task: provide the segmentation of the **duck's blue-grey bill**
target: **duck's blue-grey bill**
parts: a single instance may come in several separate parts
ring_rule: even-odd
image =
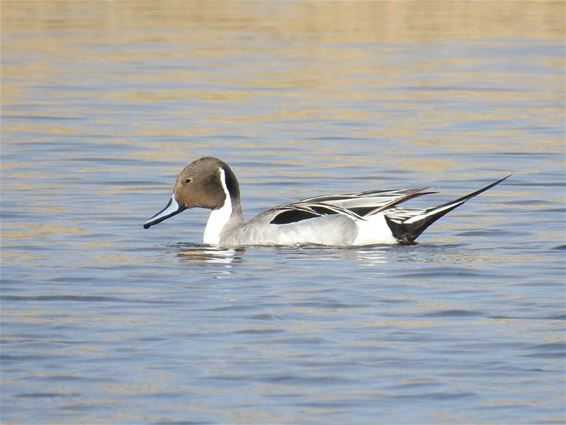
[[[178,203],[173,195],[164,209],[159,212],[143,224],[143,228],[147,229],[153,225],[157,224],[185,210],[187,208]]]

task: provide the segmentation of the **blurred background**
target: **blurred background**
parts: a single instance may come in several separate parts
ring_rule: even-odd
[[[564,421],[564,1],[128,1],[2,0],[1,13],[2,372],[1,419],[6,424],[78,423],[377,423],[553,423]],[[244,251],[220,250],[200,245],[207,212],[191,210],[145,232],[140,225],[166,204],[177,172],[189,162],[209,154],[227,161],[239,177],[246,216],[278,203],[324,193],[431,186],[441,194],[415,200],[412,205],[429,206],[456,198],[513,171],[514,177],[436,223],[414,247],[373,247],[355,250],[250,248]]]

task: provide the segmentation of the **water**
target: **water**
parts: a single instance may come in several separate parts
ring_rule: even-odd
[[[564,159],[563,4],[510,2],[439,4],[437,9],[414,3],[227,3],[111,2],[2,2],[2,307],[1,419],[4,424],[301,424],[564,423],[564,384]],[[187,163],[206,154],[226,159],[239,177],[247,217],[279,202],[325,193],[431,185],[442,193],[411,201],[418,206],[441,204],[512,172],[514,177],[459,209],[428,230],[417,245],[335,249],[315,247],[224,250],[200,245],[207,212],[191,210],[146,231],[140,225],[167,202],[175,174]]]

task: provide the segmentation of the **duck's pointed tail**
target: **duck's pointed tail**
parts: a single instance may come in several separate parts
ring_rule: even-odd
[[[385,219],[395,238],[401,243],[408,244],[412,244],[420,234],[421,234],[433,223],[451,211],[463,204],[470,199],[490,189],[499,184],[511,176],[511,174],[478,190],[462,197],[444,204],[424,210],[397,209],[393,209],[385,213]]]

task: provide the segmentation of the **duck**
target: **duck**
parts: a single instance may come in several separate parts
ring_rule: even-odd
[[[208,156],[196,160],[185,167],[177,176],[171,197],[165,207],[144,223],[143,227],[147,229],[188,209],[203,208],[211,210],[203,235],[203,244],[224,247],[261,246],[293,246],[316,245],[339,247],[354,247],[385,244],[415,244],[416,239],[431,225],[443,216],[462,205],[472,198],[505,181],[511,174],[504,177],[480,189],[447,203],[425,209],[409,208],[399,205],[414,198],[435,193],[425,187],[412,189],[378,190],[311,197],[269,208],[247,221],[243,217],[238,180],[229,165],[218,158]]]

